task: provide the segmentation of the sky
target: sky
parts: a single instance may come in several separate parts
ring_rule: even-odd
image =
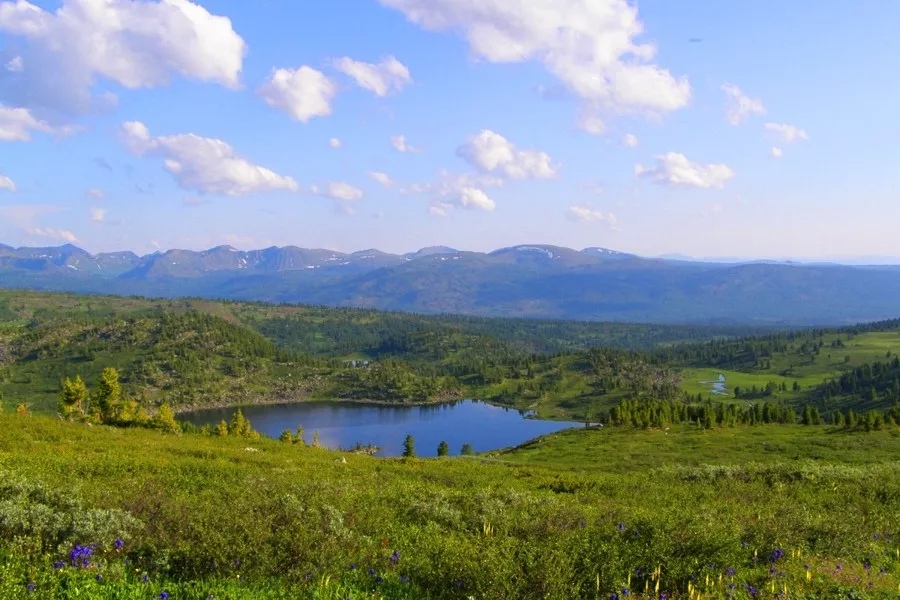
[[[860,0],[851,4],[808,0],[750,2],[585,0],[74,0],[52,1],[0,0],[0,243],[16,246],[75,244],[89,251],[199,249],[225,244],[244,249],[286,245],[347,251],[372,248],[401,253],[439,244],[478,252],[519,244],[553,244],[576,248],[599,246],[651,256],[834,259],[900,257],[900,70],[900,2]]]

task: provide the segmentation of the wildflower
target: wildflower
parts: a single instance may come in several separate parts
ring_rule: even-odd
[[[728,587],[730,590],[734,590],[736,586],[733,582],[729,584]]]
[[[351,563],[349,567],[351,571],[352,570],[356,570],[357,569],[357,565],[353,563]]]
[[[752,597],[753,595],[754,597],[758,595],[758,591],[754,586],[750,586],[748,587],[748,591]]]
[[[726,576],[733,577],[735,574],[735,569],[730,567],[729,567],[724,572]]]
[[[144,574],[141,579],[143,581],[141,582],[147,583],[149,580],[149,576],[146,574]]]
[[[842,570],[842,566],[841,564],[837,564],[835,569],[836,571],[840,571]]]
[[[668,596],[666,592],[661,592],[659,595],[659,600],[667,600]]]
[[[58,570],[61,569],[65,568],[65,562],[63,561],[57,561],[53,563],[53,568]]]
[[[124,542],[121,538],[117,538],[114,543],[115,548],[116,550],[120,550],[124,546]]]
[[[312,573],[307,573],[306,575],[305,573],[304,579],[308,581],[313,577]]]
[[[878,540],[880,536],[876,533],[877,534],[874,534],[873,538],[874,540]]]
[[[394,552],[389,559],[392,564],[396,564],[398,563],[400,559],[400,555],[399,551],[394,551]]]
[[[29,593],[31,593],[35,592],[36,588],[36,584],[35,584],[32,582],[27,585],[27,589]]]
[[[609,600],[617,600],[619,599],[618,594],[614,593],[610,596]]]
[[[623,597],[628,596],[630,592],[629,592],[628,588],[623,588],[622,591],[622,595]]]
[[[783,557],[784,553],[780,548],[774,551],[771,556],[771,561],[773,562]]]
[[[162,592],[161,592],[159,597],[160,599],[161,600],[168,600],[169,596],[170,595],[166,592],[164,591]]]
[[[804,567],[806,571],[810,571],[811,569],[810,565],[806,564],[805,563]]]
[[[580,522],[581,527],[583,528],[587,526],[587,525],[586,521],[582,519]]]
[[[867,562],[863,565],[864,570],[868,571],[871,569],[871,565]]]
[[[618,530],[621,532],[624,532],[626,528],[625,524],[624,523],[620,523],[618,526]]]
[[[410,579],[406,576],[401,576],[400,578],[400,582],[403,583],[407,583],[409,580]]]
[[[384,583],[384,579],[380,576],[376,578],[375,582],[380,585],[380,584]]]
[[[370,568],[368,571],[368,573],[370,576],[374,576],[376,572],[374,568]]]
[[[884,567],[882,567],[879,572],[882,574],[885,574],[887,571],[888,570]]]
[[[97,574],[95,578],[97,582],[103,581],[102,580],[102,576],[101,574]]]

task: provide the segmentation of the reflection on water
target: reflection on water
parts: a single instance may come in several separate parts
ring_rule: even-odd
[[[543,421],[531,418],[533,412],[498,407],[476,401],[466,400],[448,404],[419,406],[394,406],[323,402],[242,407],[243,412],[256,430],[275,439],[286,429],[296,432],[298,426],[304,426],[304,437],[307,443],[311,442],[314,432],[318,431],[321,445],[335,449],[372,444],[380,448],[379,456],[400,456],[405,435],[412,434],[415,440],[417,455],[435,457],[438,444],[442,441],[448,442],[452,454],[459,454],[462,444],[471,443],[477,453],[519,444],[535,437],[577,425],[577,423]],[[236,408],[207,410],[181,415],[180,419],[199,425],[214,425],[222,420],[230,421]]]

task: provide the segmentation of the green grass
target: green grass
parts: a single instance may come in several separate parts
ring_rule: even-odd
[[[684,597],[691,582],[705,590],[704,598],[723,597],[731,578],[723,570],[735,568],[736,598],[749,598],[744,583],[763,590],[762,598],[771,598],[768,557],[779,547],[777,587],[788,586],[794,598],[894,598],[899,580],[900,468],[895,461],[900,445],[897,432],[833,433],[827,428],[774,426],[703,431],[684,426],[667,432],[618,429],[569,431],[517,449],[474,458],[386,459],[298,447],[266,439],[252,441],[69,424],[50,418],[0,414],[0,598],[28,598],[27,583],[39,584],[38,598],[151,598],[166,590],[180,598],[319,598],[605,598],[627,586],[638,593],[655,584],[646,575],[658,566],[662,569],[661,590]],[[95,568],[54,571],[50,566],[75,544],[97,543],[103,581],[95,581]],[[89,515],[91,510],[122,511],[91,516],[90,526],[56,527],[72,515]],[[115,535],[125,539],[121,552],[111,546]],[[812,582],[806,583],[804,563],[812,567]],[[388,560],[394,551],[401,553],[397,565]],[[39,483],[45,491],[23,493]]]

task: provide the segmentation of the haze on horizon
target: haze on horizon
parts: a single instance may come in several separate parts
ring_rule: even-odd
[[[321,3],[152,0],[0,1],[0,244],[39,246],[73,243],[92,252],[130,249],[140,253],[172,248],[203,249],[225,243],[243,249],[290,245],[350,252],[371,247],[398,254],[437,244],[478,252],[521,244],[550,244],[578,248],[597,246],[643,255],[891,262],[900,255],[900,166],[895,146],[899,131],[900,78],[891,75],[900,47],[893,30],[900,19],[900,5],[866,0],[846,8],[804,0],[767,6],[686,2],[606,0],[534,0],[522,6],[503,0],[434,0],[336,0]]]

